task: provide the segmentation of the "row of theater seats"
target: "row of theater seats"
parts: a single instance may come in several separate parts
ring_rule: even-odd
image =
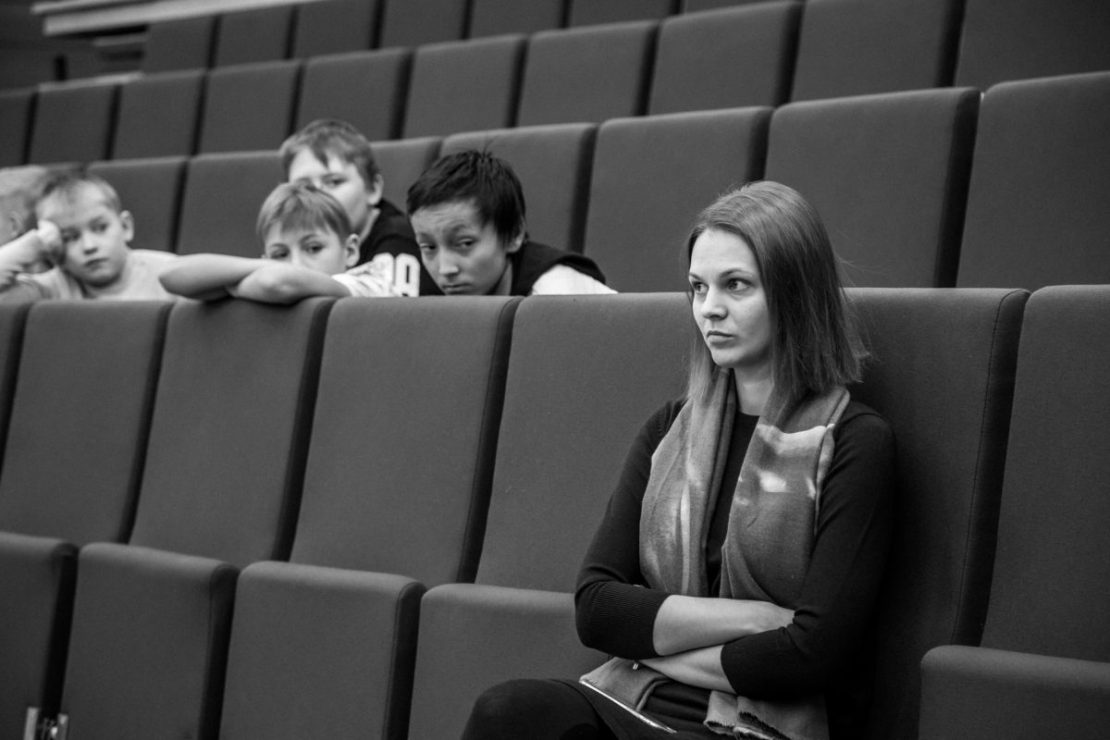
[[[684,351],[693,334],[686,297],[670,294],[421,300],[311,299],[286,308],[247,303],[46,303],[0,309],[0,428],[4,450],[0,479],[0,735],[17,738],[27,707],[61,708],[73,737],[146,738],[457,737],[473,699],[486,685],[513,676],[576,676],[602,659],[575,640],[571,596],[576,570],[637,428],[656,407],[681,389]],[[877,691],[869,738],[921,738],[1102,736],[1108,717],[1110,566],[1104,531],[1110,520],[1106,366],[1110,361],[1110,286],[1072,286],[1034,292],[994,289],[855,289],[851,291],[875,356],[855,395],[890,418],[898,443],[897,532],[877,620]]]
[[[813,0],[809,3],[766,2],[654,20],[340,54],[145,75],[122,83],[75,84],[9,91],[0,96],[0,113],[4,121],[0,165],[179,155],[257,149],[320,116],[349,120],[373,141],[508,127],[573,122],[600,122],[610,118],[749,106],[777,106],[787,102],[949,86],[953,83],[983,89],[1001,80],[1110,69],[1110,51],[1101,60],[1080,58],[1065,64],[1016,65],[1010,74],[975,74],[955,62],[960,28],[957,0]],[[1110,6],[1103,5],[1106,28],[1110,31]],[[1068,36],[1068,49],[1083,48]],[[303,8],[330,7],[327,0]],[[293,12],[287,5],[267,11]]]
[[[1103,206],[1110,180],[1110,72],[999,84],[984,95],[964,87],[792,103],[774,109],[762,107],[613,119],[600,124],[560,124],[378,142],[373,147],[386,181],[386,197],[403,207],[407,187],[437,155],[471,147],[487,148],[511,162],[525,186],[530,232],[535,239],[595,257],[613,286],[620,291],[682,290],[684,286],[680,248],[694,215],[728,186],[765,177],[799,189],[820,210],[850,279],[857,285],[915,287],[986,286],[1035,288],[1050,284],[1110,283],[1110,212]],[[188,253],[212,251],[254,256],[260,251],[253,230],[258,205],[282,176],[277,154],[270,151],[96,162],[90,169],[114,183],[137,222],[134,246]]]

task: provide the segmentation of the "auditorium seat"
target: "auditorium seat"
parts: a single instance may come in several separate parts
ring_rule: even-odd
[[[591,166],[597,126],[589,122],[545,126],[535,126],[454,135],[444,139],[441,156],[467,149],[487,150],[508,162],[521,181],[527,210],[526,217],[528,234],[535,240],[558,248],[581,252]]]
[[[598,263],[612,287],[619,291],[665,291],[687,289],[685,243],[697,214],[728,188],[761,177],[771,108],[743,108],[608,120],[600,126],[595,149],[586,226],[584,252]]]
[[[681,0],[681,12],[685,13],[706,11],[746,4],[750,4],[769,1],[767,0]]]
[[[978,647],[952,646],[931,650],[924,660],[920,740],[996,737],[1028,738],[1054,736],[1091,740],[1104,737],[1110,722],[1110,587],[1110,550],[1106,534],[1110,516],[1107,482],[1110,477],[1110,434],[1105,423],[1110,391],[1105,381],[1110,355],[1110,286],[1051,286],[1035,292],[1028,302],[1021,337],[993,572],[981,643]]]
[[[121,86],[118,115],[114,129],[113,157],[118,159],[192,155],[195,151],[206,78],[205,70],[198,69],[145,75]]]
[[[296,130],[316,119],[329,118],[347,121],[356,127],[370,141],[392,139],[400,134],[411,68],[411,51],[407,49],[391,49],[313,57],[305,62],[301,85]],[[303,6],[310,7],[329,4],[322,2]]]
[[[242,64],[283,60],[288,57],[292,35],[295,6],[288,4],[267,6],[219,15],[214,52],[213,66],[219,67]]]
[[[468,0],[382,0],[383,4],[381,27],[380,47],[414,47],[426,44],[461,40],[465,37],[467,20]]]
[[[802,18],[791,99],[796,101],[950,86],[954,74],[963,0],[807,0]]]
[[[565,18],[565,0],[531,0],[527,3],[516,0],[471,0],[468,38],[474,38],[514,33],[532,33],[563,27]]]
[[[514,123],[525,45],[525,35],[508,35],[485,39],[424,45],[415,51],[403,132],[405,138],[446,135],[457,132],[508,127]]]
[[[301,508],[290,563],[259,563],[244,570],[237,600],[224,710],[224,738],[383,737],[405,737],[416,635],[417,604],[426,584],[474,579],[493,470],[512,320],[519,298],[446,298],[439,300],[339,300],[329,320]],[[449,422],[449,433],[429,436],[430,427]],[[387,388],[388,394],[352,390]]]
[[[187,167],[176,244],[178,253],[213,252],[253,257],[262,255],[262,246],[255,230],[258,212],[266,196],[285,179],[276,147],[269,151],[199,155],[190,159]]]
[[[30,88],[0,90],[0,167],[23,165],[26,161],[33,120],[32,116],[35,102],[35,88]]]
[[[175,251],[179,209],[182,196],[187,157],[164,157],[144,159],[103,161],[89,164],[88,172],[102,177],[112,185],[120,197],[123,208],[132,214],[134,221],[134,237],[130,243],[132,248],[168,251]]]
[[[626,454],[639,428],[656,409],[682,393],[685,351],[694,334],[688,301],[683,294],[530,297],[522,302],[515,319],[488,519],[476,583],[432,587],[422,601],[410,737],[458,737],[476,695],[493,683],[515,677],[575,677],[601,663],[605,657],[580,645],[574,629],[572,595],[580,561],[618,478]]]
[[[306,59],[315,56],[367,50],[375,47],[379,29],[382,0],[327,0],[327,2],[307,2],[297,6],[293,33],[292,58]]]
[[[977,644],[982,627],[990,578],[1018,340],[1026,291],[883,288],[854,290],[850,293],[864,326],[873,358],[861,384],[850,389],[854,397],[882,413],[891,423],[897,446],[894,541],[878,602],[879,610],[874,630],[877,653],[874,693],[867,739],[913,738],[917,722],[920,660],[929,648],[950,643]]]
[[[21,351],[28,304],[8,304],[0,303],[0,472],[2,472],[2,452],[4,448],[15,382],[18,370],[18,362]]]
[[[276,149],[291,131],[302,63],[298,60],[239,65],[210,70],[206,89],[198,143],[198,153]]]
[[[849,281],[858,286],[949,287],[954,284],[979,97],[978,90],[950,88],[792,103],[776,109],[771,121],[765,177],[798,189],[821,214]]]
[[[661,22],[648,112],[652,114],[758,105],[775,106],[788,100],[802,5],[796,2],[766,2],[709,12],[677,15]]]
[[[985,89],[1001,81],[1073,74],[1110,69],[1110,46],[1107,42],[1107,31],[1110,27],[1110,5],[1102,0],[1070,0],[1064,3],[1053,0],[966,0],[955,83]]]
[[[1110,185],[1110,71],[999,84],[989,89],[983,99],[972,167],[958,277],[960,286],[1015,286],[1033,289],[1052,284],[1110,283],[1110,215],[1105,201]]]
[[[108,158],[116,106],[118,83],[75,82],[71,83],[41,85],[38,90],[29,145],[28,162],[38,164],[84,162]]]
[[[568,26],[574,27],[646,19],[660,19],[676,12],[678,4],[676,0],[568,0]]]
[[[521,88],[517,126],[573,122],[600,122],[609,118],[640,115],[644,112],[657,27],[657,21],[638,21],[592,27],[538,32],[529,39]]]
[[[192,69],[205,69],[211,65],[218,15],[200,15],[200,16],[154,22],[148,26],[140,69],[146,74],[168,71]]]
[[[404,213],[408,188],[435,159],[438,155],[442,139],[438,137],[421,137],[417,138],[372,142],[371,146],[376,163],[384,179],[383,196]]]
[[[5,668],[0,674],[0,735],[19,738],[28,706],[52,713],[58,705],[72,605],[78,546],[93,541],[123,541],[128,535],[134,513],[169,302],[43,302],[33,306],[28,313],[22,350],[6,347],[20,362],[0,483],[0,588],[6,595],[0,607],[0,650]],[[13,320],[26,311],[4,311],[6,335],[12,336]]]

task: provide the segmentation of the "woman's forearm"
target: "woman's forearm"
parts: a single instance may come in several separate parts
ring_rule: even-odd
[[[733,693],[733,689],[723,670],[721,663],[721,645],[713,645],[662,657],[644,659],[639,662],[680,683],[707,689]]]
[[[794,616],[794,611],[763,601],[671,595],[664,600],[656,616],[653,629],[653,639],[656,652],[664,656],[710,646],[717,646],[740,637],[776,629],[790,624]]]

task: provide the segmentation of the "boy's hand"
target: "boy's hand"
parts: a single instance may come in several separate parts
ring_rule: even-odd
[[[35,233],[41,244],[41,256],[56,265],[60,264],[64,256],[64,247],[60,229],[50,220],[39,220]]]

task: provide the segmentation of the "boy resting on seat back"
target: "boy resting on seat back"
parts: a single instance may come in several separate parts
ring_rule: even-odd
[[[420,255],[407,217],[383,196],[384,180],[375,160],[370,142],[351,124],[340,120],[322,119],[310,123],[287,139],[281,146],[280,153],[287,181],[313,185],[336,198],[346,211],[354,233],[359,235],[359,255],[356,264],[372,262],[391,280],[400,294],[412,296],[439,293],[435,283],[421,266]]]
[[[379,269],[370,264],[348,269],[357,261],[359,238],[352,230],[346,212],[336,199],[310,185],[287,183],[278,186],[262,204],[257,223],[257,231],[263,245],[263,257],[259,259],[216,254],[199,254],[180,257],[176,264],[162,274],[161,281],[166,290],[190,298],[209,300],[230,296],[270,303],[291,303],[310,296],[353,296],[372,297],[398,295],[397,291]]]
[[[488,153],[470,150],[442,157],[430,166],[407,191],[407,208],[424,265],[445,295],[516,295],[612,293],[598,267],[586,257],[531,241],[526,230],[524,198],[519,180],[508,163]]]
[[[176,255],[152,250],[132,250],[128,245],[135,233],[132,215],[123,209],[118,194],[110,184],[100,177],[75,170],[66,170],[49,177],[36,206],[37,227],[0,247],[0,297],[6,302],[29,301],[41,299],[95,299],[128,300],[164,299],[172,297],[162,287],[158,279],[160,271],[177,259]],[[54,266],[43,272],[33,272],[44,262]]]

